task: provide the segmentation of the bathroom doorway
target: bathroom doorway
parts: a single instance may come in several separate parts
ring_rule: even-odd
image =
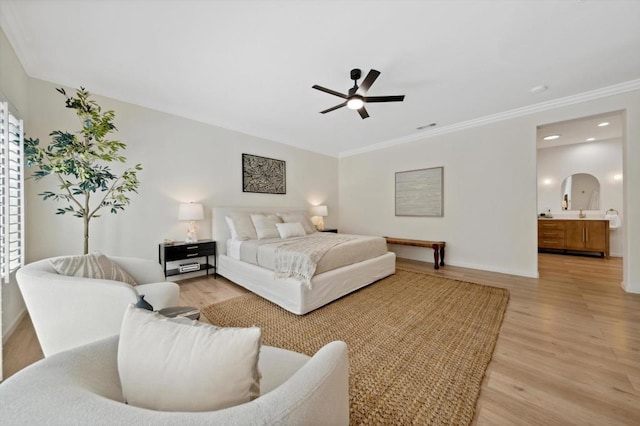
[[[622,224],[624,214],[623,187],[623,179],[624,111],[616,111],[565,121],[537,126],[537,208],[539,224],[550,216],[556,219],[605,219],[609,219],[609,252],[611,257],[623,257],[623,245],[625,230]],[[544,242],[539,232],[537,245],[545,249],[568,242],[567,235],[559,231],[554,238],[547,238]],[[550,249],[562,254],[566,251]]]

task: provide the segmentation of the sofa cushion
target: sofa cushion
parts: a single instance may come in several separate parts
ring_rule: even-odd
[[[104,279],[122,282],[135,286],[137,283],[134,278],[116,263],[112,261],[105,255],[96,252],[91,254],[76,256],[67,256],[50,259],[50,263],[57,273],[62,275],[98,279]]]
[[[183,318],[167,318],[157,313],[135,308],[132,304],[126,310],[122,325],[118,351],[118,369],[125,401],[131,405],[143,408],[165,411],[208,411],[221,409],[248,402],[259,396],[260,376],[258,368],[261,332],[259,327],[243,328],[221,328]]]

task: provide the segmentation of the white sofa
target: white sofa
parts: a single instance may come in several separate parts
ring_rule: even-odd
[[[160,263],[145,258],[108,257],[129,273],[140,284],[135,287],[118,281],[74,277],[57,274],[47,259],[28,264],[17,271],[16,278],[45,357],[114,335],[119,333],[125,309],[129,304],[137,302],[138,294],[145,295],[145,299],[157,310],[167,307],[179,305],[179,285],[166,281]]]
[[[347,425],[349,421],[348,360],[346,343],[339,341],[331,342],[322,348],[312,357],[278,348],[262,346],[259,359],[259,368],[262,374],[260,397],[248,403],[212,412],[163,412],[139,408],[124,404],[117,368],[117,337],[112,337],[49,357],[30,366],[0,384],[0,415],[3,424],[12,425],[231,425]]]

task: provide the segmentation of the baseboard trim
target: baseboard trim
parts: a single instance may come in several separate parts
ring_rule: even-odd
[[[27,313],[27,311],[26,306],[16,317],[13,322],[7,329],[7,330],[5,334],[3,334],[2,341],[4,345],[16,330],[22,320],[26,317]]]
[[[624,281],[622,281],[621,284],[621,288],[626,292],[632,294],[640,294],[640,285],[638,286],[636,286],[626,285]]]
[[[529,278],[539,278],[539,272],[537,271],[533,272],[527,271],[498,268],[489,267],[482,265],[472,264],[453,262],[446,262],[447,265],[441,268],[446,269],[447,266],[452,266],[473,269],[481,271],[492,272],[508,275],[512,275],[524,277]],[[399,257],[398,255],[398,259],[408,260],[421,262],[429,265],[433,265],[433,262],[426,261],[422,259],[418,259],[406,257]]]
[[[479,270],[498,273],[509,275],[512,275],[535,279],[539,278],[539,273],[537,270],[533,272],[531,271],[517,270],[511,269],[507,269],[496,267],[488,267],[483,265],[460,263],[453,263],[449,262],[448,265],[461,267]]]

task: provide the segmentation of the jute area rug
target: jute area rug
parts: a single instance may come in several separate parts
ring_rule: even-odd
[[[509,297],[507,290],[397,269],[395,274],[304,316],[297,316],[256,295],[248,294],[206,307],[202,312],[214,325],[239,327],[260,326],[263,333],[263,344],[300,352],[311,356],[325,344],[334,340],[342,340],[348,344],[350,371],[350,421],[352,425],[373,424],[463,425],[471,423],[484,374],[493,352]]]

